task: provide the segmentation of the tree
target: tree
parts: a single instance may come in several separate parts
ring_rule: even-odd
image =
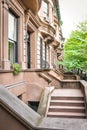
[[[82,70],[87,71],[87,21],[86,21],[84,22],[83,22],[78,25],[76,30],[71,32],[70,38],[68,39],[67,40],[64,46],[64,59],[62,64],[69,70],[75,69],[79,69]]]

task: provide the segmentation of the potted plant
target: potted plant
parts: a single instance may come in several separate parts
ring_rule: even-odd
[[[13,69],[13,73],[14,75],[18,75],[21,71],[21,65],[17,63],[13,63],[12,67]]]

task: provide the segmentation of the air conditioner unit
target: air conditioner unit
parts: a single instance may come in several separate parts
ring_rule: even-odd
[[[50,22],[50,18],[48,17],[44,17],[44,20],[49,23]]]

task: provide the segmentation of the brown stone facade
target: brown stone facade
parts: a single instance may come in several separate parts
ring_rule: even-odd
[[[61,39],[59,23],[58,19],[56,15],[55,7],[55,0],[0,0],[0,84],[2,84],[6,87],[11,86],[7,89],[13,93],[20,98],[26,103],[30,100],[33,101],[39,101],[41,93],[44,87],[48,86],[48,82],[41,78],[38,73],[43,69],[49,69],[54,67],[57,63],[57,58],[58,48],[61,42]],[[19,75],[15,76],[13,75],[12,64],[15,64],[13,63],[17,63],[21,65],[22,71]],[[22,85],[21,82],[26,82]],[[18,87],[17,83],[19,83]]]

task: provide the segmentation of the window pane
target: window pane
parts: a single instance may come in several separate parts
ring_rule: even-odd
[[[43,2],[43,7],[44,15],[47,16],[48,16],[48,3],[44,1]]]
[[[15,55],[15,44],[14,43],[9,41],[8,43],[8,47],[9,51],[8,50],[9,56],[9,60],[12,62],[10,63],[14,63]]]
[[[17,39],[16,34],[17,36],[16,32],[17,26],[17,18],[13,15],[10,13],[9,12],[9,16],[8,23],[9,24],[8,27],[9,27],[8,31],[8,35],[9,39],[16,41]]]
[[[40,38],[40,67],[42,68],[43,56],[43,47],[42,42],[42,38]]]
[[[11,63],[18,62],[18,47],[17,43],[18,45],[17,40],[17,36],[18,32],[17,34],[18,31],[17,26],[18,22],[17,17],[10,12],[9,11],[8,22],[8,59],[9,59]]]

